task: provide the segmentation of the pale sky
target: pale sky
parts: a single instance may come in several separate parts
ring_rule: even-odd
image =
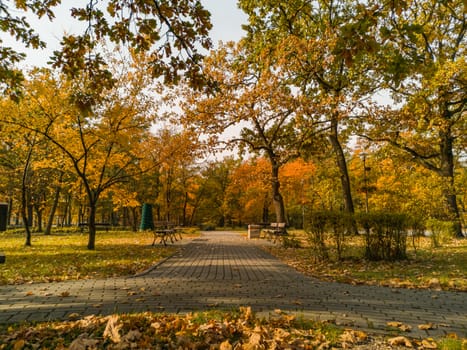
[[[71,33],[80,31],[79,26],[85,26],[77,21],[73,21],[67,9],[76,4],[76,0],[62,0],[62,6],[54,9],[56,17],[52,23],[45,19],[38,20],[37,18],[28,16],[31,26],[41,35],[41,39],[47,43],[47,49],[41,50],[26,49],[20,44],[16,42],[6,33],[2,33],[3,45],[12,47],[19,51],[27,54],[27,58],[24,64],[29,67],[32,66],[45,66],[53,51],[59,48],[59,42],[64,32]],[[225,42],[239,40],[243,34],[241,27],[242,23],[246,23],[246,16],[236,5],[237,0],[201,0],[205,7],[211,12],[213,27],[211,31],[211,37],[215,47],[221,41]],[[12,12],[18,16],[23,16],[23,13],[16,11]]]

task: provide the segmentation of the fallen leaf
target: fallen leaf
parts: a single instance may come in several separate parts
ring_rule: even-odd
[[[99,341],[95,339],[90,339],[85,337],[88,335],[81,335],[71,343],[69,347],[69,350],[84,350],[88,349],[95,348]]]
[[[35,294],[31,291],[29,291],[24,295],[29,296],[31,296]]]
[[[115,343],[119,343],[121,339],[119,332],[122,326],[118,321],[119,321],[119,317],[117,315],[113,315],[109,317],[109,318],[105,329],[103,335],[104,338],[110,338],[111,341]]]
[[[231,344],[230,344],[228,340],[225,341],[220,344],[219,350],[232,350],[233,348]]]
[[[405,346],[411,348],[413,347],[413,345],[411,341],[407,338],[402,336],[397,336],[399,337],[396,337],[388,339],[388,343],[392,346]]]
[[[421,344],[423,347],[423,349],[437,349],[438,347],[435,341],[426,339],[423,339],[421,343]]]
[[[67,291],[65,291],[60,294],[62,297],[69,297],[70,295],[71,294]]]
[[[16,341],[13,346],[13,350],[19,350],[23,349],[26,343],[25,342],[22,338],[21,340]]]
[[[412,327],[409,325],[404,324],[401,322],[395,321],[391,321],[393,322],[387,322],[387,326],[397,328],[402,331],[404,332],[408,332],[411,331]]]
[[[81,315],[78,313],[70,313],[68,316],[69,319],[78,319]]]
[[[432,323],[430,321],[430,323],[418,325],[418,328],[421,330],[431,330],[436,328],[436,326]]]

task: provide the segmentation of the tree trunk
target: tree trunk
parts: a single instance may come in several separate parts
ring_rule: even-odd
[[[283,198],[280,192],[279,170],[279,166],[272,158],[271,162],[272,170],[272,193],[273,203],[275,211],[276,217],[276,222],[286,222],[285,208]]]
[[[55,193],[54,199],[52,205],[48,219],[45,232],[44,234],[46,235],[50,235],[52,226],[59,200],[60,197],[61,185],[63,177],[63,172],[61,172],[60,175],[59,179],[59,183],[56,188]]]
[[[36,205],[34,208],[36,213],[37,223],[37,232],[41,232],[43,231],[42,226],[42,214],[43,210],[38,208]]]
[[[353,214],[354,212],[354,207],[351,190],[350,180],[348,172],[347,165],[344,152],[340,142],[338,138],[338,125],[337,118],[333,118],[331,122],[331,132],[329,135],[329,139],[336,158],[337,165],[340,173],[341,184],[344,201],[344,207],[346,212]]]
[[[445,132],[441,131],[439,134],[440,138],[440,151],[441,165],[439,174],[443,180],[443,194],[447,203],[447,207],[449,212],[449,219],[452,220],[456,237],[460,238],[464,237],[462,231],[461,219],[459,209],[457,204],[457,200],[454,182],[454,167],[453,144],[453,138],[449,129]]]
[[[31,237],[30,222],[31,216],[28,217],[28,197],[27,193],[28,191],[27,187],[29,167],[30,165],[33,150],[34,140],[28,151],[25,164],[23,171],[22,178],[22,185],[21,190],[22,188],[21,205],[22,203],[21,209],[22,217],[25,230],[26,237],[25,242],[25,246],[32,246]]]
[[[186,190],[185,194],[183,206],[182,213],[182,225],[185,226],[186,226],[187,216],[187,211],[189,196],[188,192]]]
[[[269,199],[267,194],[266,193],[263,202],[262,218],[262,222],[265,223],[269,222],[269,203],[270,205]]]
[[[90,206],[89,210],[88,225],[89,232],[87,249],[91,250],[95,249],[96,227],[95,222],[96,218],[97,200],[90,199],[89,202]]]

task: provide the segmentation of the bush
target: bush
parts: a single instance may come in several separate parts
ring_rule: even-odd
[[[323,260],[327,260],[329,257],[326,245],[326,231],[328,220],[328,212],[314,212],[307,216],[304,229],[306,233],[312,249],[313,249],[318,259]]]
[[[362,227],[365,232],[365,242],[366,240],[365,255],[367,259],[374,260],[387,260],[391,261],[395,260],[406,259],[406,253],[407,231],[409,221],[407,216],[403,214],[381,212],[377,213],[363,213],[357,216],[357,223]]]
[[[439,247],[451,239],[455,237],[455,223],[448,221],[444,221],[432,218],[427,220],[426,226],[430,232],[430,235],[433,247]]]

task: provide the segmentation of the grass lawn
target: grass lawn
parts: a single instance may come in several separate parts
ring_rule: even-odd
[[[4,251],[6,258],[6,263],[0,265],[0,285],[33,282],[44,282],[108,277],[130,275],[143,271],[162,259],[174,253],[176,248],[172,246],[165,247],[161,245],[151,246],[153,235],[149,232],[111,231],[98,231],[96,237],[96,250],[87,250],[88,234],[75,232],[69,233],[55,233],[49,236],[45,236],[41,234],[33,234],[32,247],[24,246],[24,235],[13,231],[0,232],[0,251]]]
[[[382,285],[393,287],[416,288],[428,288],[458,291],[467,291],[467,239],[453,239],[440,247],[432,248],[430,238],[418,238],[414,245],[410,238],[408,242],[408,259],[394,262],[370,261],[356,257],[363,256],[364,243],[361,237],[348,237],[342,261],[337,260],[331,248],[329,252],[331,257],[329,261],[318,261],[308,247],[303,231],[291,231],[290,234],[296,237],[302,244],[303,248],[290,248],[286,249],[278,245],[268,248],[269,252],[305,274],[321,279],[356,284]]]

